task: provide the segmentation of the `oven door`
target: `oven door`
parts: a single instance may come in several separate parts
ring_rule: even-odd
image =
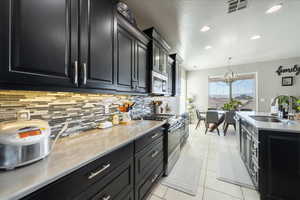
[[[174,128],[170,128],[168,131],[168,155],[170,156],[172,153],[177,147],[180,143],[180,142],[182,135],[182,131],[181,127],[178,127],[178,126]]]
[[[178,126],[172,128],[172,127],[168,129],[167,138],[166,136],[167,142],[167,151],[165,155],[166,161],[166,163],[165,176],[168,176],[174,167],[178,160],[180,156],[180,142],[182,135],[182,131],[180,127],[180,126],[176,125]]]

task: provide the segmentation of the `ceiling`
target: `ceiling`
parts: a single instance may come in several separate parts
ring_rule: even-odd
[[[195,70],[227,66],[228,57],[232,57],[232,65],[248,63],[300,56],[300,0],[248,0],[248,8],[232,13],[227,15],[227,0],[124,0],[131,8],[136,18],[139,27],[142,29],[155,26],[172,47],[174,52],[179,52],[185,61],[184,65],[187,70]],[[283,3],[282,9],[275,13],[269,14],[265,14],[267,9],[279,2]],[[204,33],[199,30],[205,25],[211,26],[211,30]],[[255,40],[249,40],[254,35],[261,35],[261,39]],[[204,48],[208,45],[213,47],[207,50]]]

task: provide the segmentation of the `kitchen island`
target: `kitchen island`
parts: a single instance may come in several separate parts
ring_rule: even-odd
[[[239,146],[239,150],[243,161],[255,186],[260,193],[261,197],[261,200],[293,200],[300,199],[300,194],[299,190],[300,182],[300,123],[295,121],[283,120],[266,113],[252,112],[237,112],[236,116],[237,134],[237,139]]]

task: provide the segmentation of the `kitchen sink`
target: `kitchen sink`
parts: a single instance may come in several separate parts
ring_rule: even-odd
[[[281,123],[282,121],[276,117],[268,116],[249,116],[252,118],[257,121],[266,122]]]

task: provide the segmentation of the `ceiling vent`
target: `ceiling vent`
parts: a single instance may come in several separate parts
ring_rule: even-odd
[[[228,13],[236,12],[236,11],[246,8],[248,3],[247,4],[247,0],[229,0],[228,3]]]

